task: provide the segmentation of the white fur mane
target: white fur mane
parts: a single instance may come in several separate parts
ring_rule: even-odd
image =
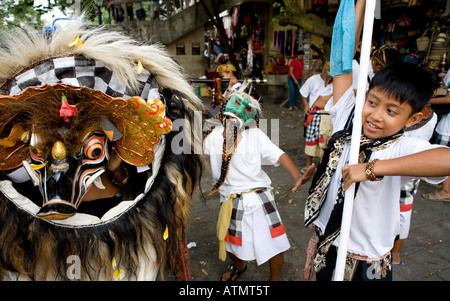
[[[69,20],[58,23],[59,27],[49,36],[32,28],[17,29],[1,33],[0,42],[0,85],[25,68],[37,62],[50,58],[72,55],[81,55],[100,62],[112,70],[114,76],[120,83],[126,85],[133,91],[138,91],[139,85],[137,78],[137,62],[139,58],[144,68],[154,74],[161,87],[168,88],[181,92],[185,97],[199,106],[200,101],[189,84],[183,70],[167,53],[164,46],[160,44],[144,45],[119,32],[110,30],[104,27],[88,28],[79,20]],[[79,35],[83,46],[69,46],[70,42],[75,39]]]

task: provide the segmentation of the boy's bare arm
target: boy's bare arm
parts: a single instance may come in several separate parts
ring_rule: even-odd
[[[304,105],[304,111],[305,115],[309,114],[310,112],[309,104],[308,103],[308,99],[302,96],[302,100]]]
[[[373,173],[377,176],[398,176],[423,177],[444,177],[450,175],[450,148],[444,147],[440,147],[434,149],[428,150],[411,155],[387,160],[381,160],[376,162],[373,169]],[[348,189],[352,183],[365,181],[368,180],[365,172],[366,168],[366,164],[356,164],[354,165],[346,166],[342,168],[342,172],[344,181],[344,190]]]
[[[291,159],[287,154],[283,153],[278,160],[278,161],[283,168],[284,169],[290,174],[294,181],[294,187],[291,192],[296,192],[300,186],[304,184],[310,180],[313,176],[317,169],[314,163],[311,165],[303,175],[300,173]]]
[[[450,102],[450,92],[446,92],[448,93],[444,96],[442,97],[434,97],[430,99],[430,103],[433,104],[449,104]]]
[[[356,49],[359,44],[361,37],[362,30],[363,26],[365,10],[366,0],[358,0],[355,6],[356,25],[355,28],[355,43],[354,56],[356,53]]]

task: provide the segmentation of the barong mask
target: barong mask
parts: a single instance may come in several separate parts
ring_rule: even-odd
[[[10,147],[0,149],[1,170],[9,170],[23,165],[42,194],[43,202],[37,216],[48,219],[64,219],[76,214],[78,206],[93,184],[103,188],[100,177],[107,168],[110,159],[112,146],[120,158],[128,164],[136,166],[150,165],[154,157],[154,151],[160,140],[160,136],[171,131],[171,121],[165,117],[165,105],[158,99],[145,100],[140,97],[132,97],[127,100],[123,98],[112,98],[101,92],[85,88],[77,88],[61,84],[30,87],[18,96],[0,96],[0,111],[5,119],[12,121],[12,126],[4,122],[1,128],[5,130],[9,127],[13,129],[6,138],[0,139],[0,146],[8,142]],[[21,136],[27,137],[31,134],[29,144],[17,138]],[[22,110],[9,117],[7,110],[19,110],[14,107]],[[19,130],[12,120],[21,120]],[[93,115],[89,110],[95,110],[97,115]],[[86,120],[85,116],[90,116],[92,120]],[[46,111],[41,109],[45,103]],[[19,156],[13,155],[17,151]]]
[[[0,235],[5,238],[0,247],[0,279],[68,280],[67,259],[74,255],[79,257],[80,280],[142,279],[151,280],[167,275],[164,268],[169,268],[179,280],[191,280],[185,236],[185,224],[189,218],[188,209],[201,175],[202,163],[191,142],[189,155],[173,151],[170,146],[176,132],[172,130],[172,120],[180,119],[194,123],[194,112],[203,112],[204,108],[179,65],[175,63],[160,45],[144,45],[118,32],[103,28],[88,29],[80,20],[69,20],[59,27],[54,26],[48,31],[40,32],[31,28],[17,29],[13,32],[3,31],[0,49],[0,189]],[[118,179],[114,178],[116,170],[127,177]]]

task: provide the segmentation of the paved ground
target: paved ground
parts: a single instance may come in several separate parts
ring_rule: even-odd
[[[405,241],[402,251],[403,266],[394,268],[394,281],[441,281],[450,280],[450,203],[428,201],[420,197],[422,193],[436,190],[422,181],[414,203],[411,228],[409,238]],[[229,261],[222,262],[218,258],[218,245],[215,233],[217,217],[219,210],[219,201],[217,196],[208,197],[208,193],[212,185],[209,175],[209,169],[207,165],[201,185],[204,198],[198,196],[195,200],[192,210],[192,219],[188,234],[188,238],[191,269],[193,281],[217,281],[227,268]],[[304,228],[303,223],[304,204],[310,182],[295,193],[291,193],[292,181],[289,175],[280,167],[263,166],[272,180],[278,207],[286,228],[291,247],[285,254],[285,261],[280,281],[300,281],[305,259],[305,252],[310,236],[310,230]],[[299,169],[305,165],[306,159],[304,153],[303,123],[304,117],[302,110],[291,112],[270,100],[264,99],[264,114],[268,122],[268,134],[271,138],[271,126],[279,122],[279,145],[292,159]],[[241,276],[240,281],[264,281],[268,279],[269,271],[268,263],[258,266],[253,262],[249,262],[247,271]]]

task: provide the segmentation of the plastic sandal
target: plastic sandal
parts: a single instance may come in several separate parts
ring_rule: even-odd
[[[439,201],[450,202],[450,199],[448,198],[444,198],[436,191],[432,193],[430,193],[422,194],[422,197],[428,200],[437,201]]]
[[[234,265],[231,265],[229,270],[231,271],[229,278],[226,280],[222,280],[223,279],[223,275],[221,279],[222,281],[235,281],[246,271],[247,267],[247,264],[243,270],[241,270],[237,269]]]

